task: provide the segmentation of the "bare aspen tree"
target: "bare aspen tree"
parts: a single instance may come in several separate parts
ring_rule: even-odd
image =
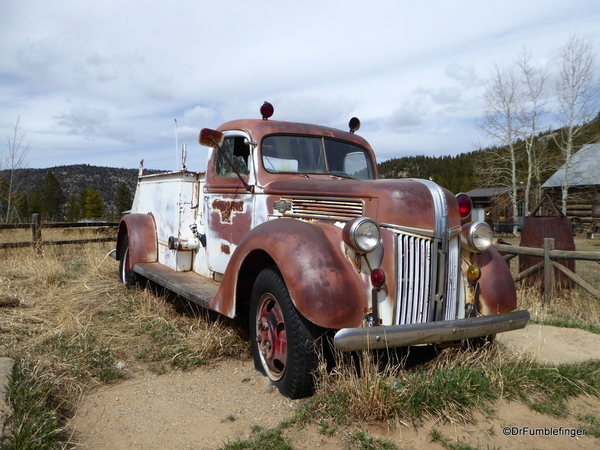
[[[482,175],[497,186],[510,186],[513,219],[514,223],[513,233],[517,234],[518,201],[517,190],[518,138],[523,134],[523,97],[520,80],[513,69],[502,70],[495,64],[491,77],[486,86],[484,94],[483,119],[478,126],[483,135],[493,140],[498,146],[495,151],[487,152],[487,161],[481,161],[480,167]]]
[[[546,103],[545,86],[548,76],[543,70],[534,68],[530,65],[531,53],[524,48],[516,63],[520,69],[524,86],[523,99],[524,106],[523,113],[523,133],[522,138],[524,143],[527,160],[527,165],[526,180],[524,198],[524,214],[527,215],[530,211],[530,199],[533,181],[537,181],[537,201],[541,200],[541,193],[539,187],[541,183],[541,172],[544,166],[545,160],[542,146],[537,144],[537,135],[540,130],[540,121],[541,117],[544,113],[544,107]]]
[[[25,164],[25,159],[30,149],[29,143],[25,141],[25,133],[22,129],[19,116],[12,127],[12,132],[6,136],[6,151],[2,153],[0,160],[0,168],[4,168],[8,173],[2,191],[3,191],[2,198],[5,208],[3,220],[7,223],[11,221],[15,214],[16,208],[14,204],[18,194],[18,187],[16,183],[16,174],[18,170],[24,168]]]
[[[567,215],[567,202],[570,179],[570,166],[573,153],[574,140],[581,132],[585,123],[592,119],[597,111],[598,101],[598,83],[595,79],[595,64],[592,44],[573,33],[558,58],[559,79],[556,85],[556,92],[558,103],[558,119],[562,128],[560,139],[557,139],[557,143],[563,154],[565,167],[565,174],[562,185],[562,212]]]

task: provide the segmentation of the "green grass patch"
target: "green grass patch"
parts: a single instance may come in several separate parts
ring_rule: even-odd
[[[253,429],[253,436],[248,440],[237,440],[220,448],[220,450],[292,450],[292,446],[283,436],[283,426],[269,430],[256,426]]]
[[[174,323],[170,323],[161,318],[156,317],[142,323],[135,334],[149,338],[147,344],[138,349],[135,355],[138,360],[153,363],[160,363],[149,366],[156,372],[162,373],[165,362],[171,367],[185,370],[207,364],[207,358],[198,352],[198,348],[194,345],[194,341],[189,339],[189,334],[186,329],[182,329]]]
[[[447,437],[442,434],[439,430],[433,428],[430,434],[430,438],[431,442],[437,443],[441,445],[444,449],[451,450],[476,450],[478,449],[466,444],[459,441],[453,442]]]
[[[315,396],[306,402],[298,416],[299,420],[318,422],[323,420],[342,425],[359,421],[378,420],[418,424],[429,418],[443,418],[450,421],[471,421],[476,410],[488,415],[501,399],[523,402],[535,411],[557,417],[566,417],[569,413],[567,405],[568,400],[580,395],[600,396],[600,361],[592,360],[580,363],[554,366],[503,354],[495,347],[474,351],[447,349],[434,361],[407,371],[378,376],[365,376],[365,368],[359,376],[356,371],[346,367],[337,368],[333,373],[323,378]]]
[[[13,410],[13,414],[8,423],[8,432],[1,444],[2,450],[49,450],[63,448],[67,438],[63,426],[69,411],[64,411],[57,395],[57,386],[45,374],[45,369],[40,366],[31,366],[22,361],[17,361],[13,369],[13,373],[7,389],[7,398]]]
[[[398,447],[392,442],[388,440],[384,440],[371,437],[367,432],[361,431],[349,437],[351,444],[351,447],[354,447],[352,443],[358,444],[357,450],[398,450]]]
[[[586,435],[591,435],[597,438],[600,438],[600,421],[597,417],[592,414],[588,414],[582,417],[578,415],[578,420],[582,421],[581,422],[580,427],[586,430]]]
[[[95,379],[105,383],[126,377],[124,372],[118,368],[116,359],[111,348],[100,343],[91,332],[87,331],[79,334],[59,333],[50,336],[38,345],[37,351],[50,356],[71,376],[80,380]]]
[[[554,319],[536,320],[532,319],[529,323],[544,325],[548,325],[558,327],[579,329],[596,334],[600,334],[600,326],[578,322],[568,319]]]

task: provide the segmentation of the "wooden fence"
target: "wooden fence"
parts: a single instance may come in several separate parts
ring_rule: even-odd
[[[118,226],[118,223],[96,222],[42,222],[39,214],[33,214],[31,223],[19,224],[0,224],[0,230],[25,229],[31,228],[31,240],[27,241],[0,243],[0,249],[7,248],[11,248],[34,247],[37,251],[41,251],[42,245],[54,245],[81,244],[93,242],[110,242],[116,240],[116,232],[110,237],[97,237],[80,239],[43,241],[42,230],[50,228],[72,228],[109,229]]]
[[[500,244],[495,244],[494,247],[504,255],[504,259],[508,261],[518,255],[534,256],[543,258],[540,262],[530,267],[513,277],[514,281],[517,282],[539,271],[543,271],[544,300],[548,305],[553,295],[556,284],[554,278],[554,269],[558,270],[593,296],[600,300],[600,292],[576,274],[563,265],[556,262],[558,260],[574,260],[595,261],[600,265],[600,252],[555,250],[555,240],[552,238],[544,238],[544,244],[543,248],[538,248],[524,247]]]

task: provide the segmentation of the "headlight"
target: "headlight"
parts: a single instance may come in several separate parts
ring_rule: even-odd
[[[343,230],[343,238],[345,243],[358,253],[367,253],[373,251],[380,244],[380,230],[378,224],[372,219],[365,217],[360,217],[347,223]]]
[[[487,250],[492,245],[493,239],[493,231],[487,223],[483,222],[473,222],[464,226],[461,234],[463,245],[465,245],[469,251],[476,252],[482,252]]]

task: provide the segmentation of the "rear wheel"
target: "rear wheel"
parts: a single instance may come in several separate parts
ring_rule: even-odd
[[[318,327],[304,319],[294,307],[285,284],[279,272],[273,268],[267,268],[259,273],[252,292],[250,315],[250,333],[255,366],[260,372],[269,377],[281,394],[293,399],[311,395],[314,385],[314,373],[318,365]]]
[[[132,267],[131,262],[129,255],[129,244],[128,237],[127,234],[124,238],[121,249],[119,269],[120,278],[123,284],[129,287],[134,286],[137,282],[137,276]]]

